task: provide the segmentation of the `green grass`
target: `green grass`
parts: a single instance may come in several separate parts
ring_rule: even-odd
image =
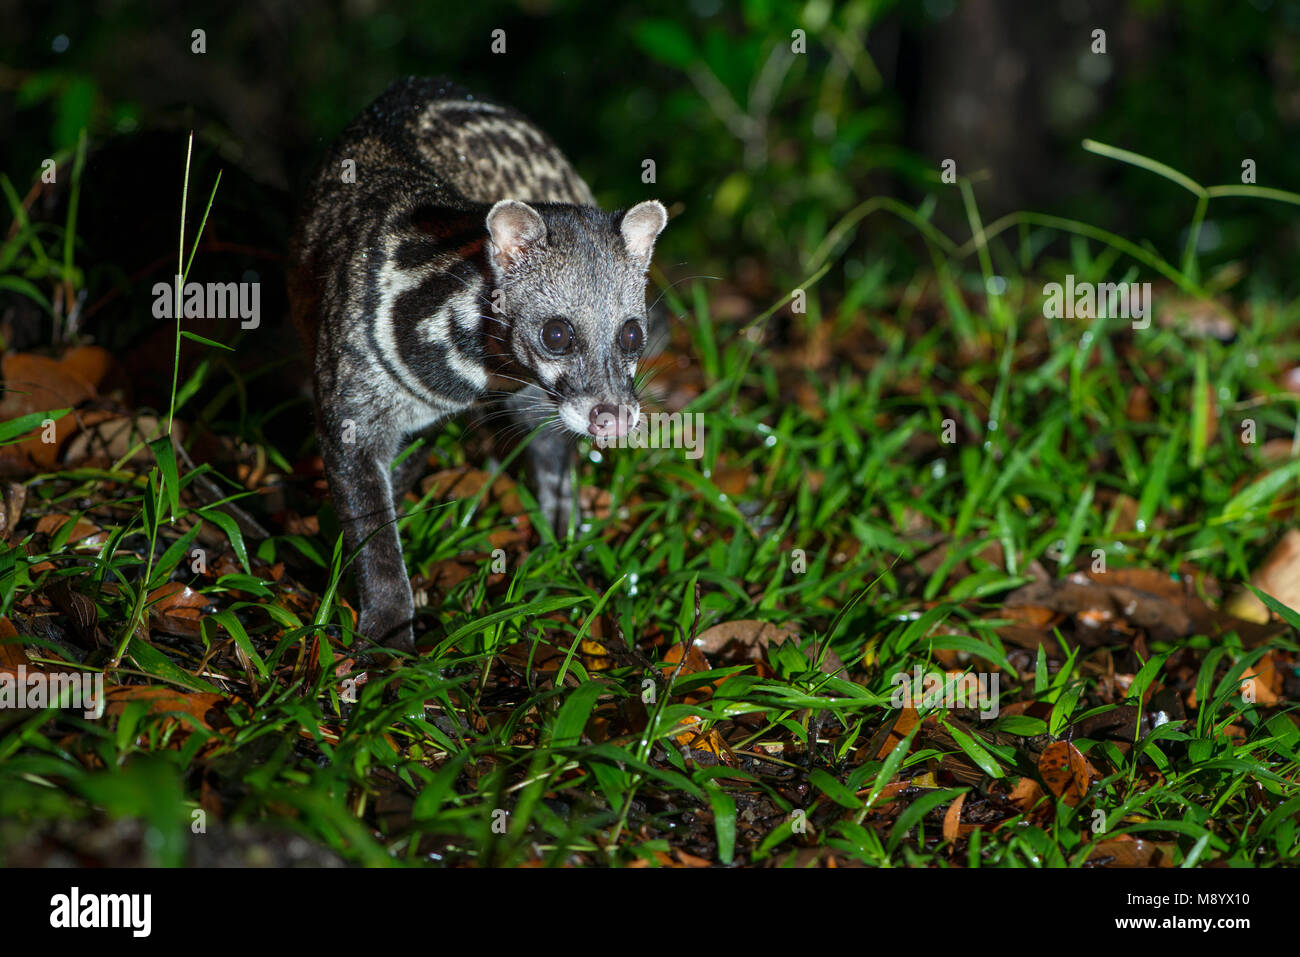
[[[1134,331],[1126,320],[1044,319],[1042,285],[1071,272],[1079,282],[1169,278],[1157,291],[1157,313],[1200,285],[1192,243],[1180,265],[1096,227],[1027,214],[985,228],[966,189],[972,240],[962,246],[930,227],[924,212],[885,202],[857,209],[808,258],[807,315],[773,310],[729,324],[710,318],[710,288],[697,282],[665,291],[676,320],[670,353],[691,356],[696,384],[706,437],[704,458],[688,462],[679,450],[609,451],[583,459],[581,483],[608,491],[610,513],[554,541],[520,485],[521,512],[497,493],[410,503],[402,532],[412,573],[459,572],[420,612],[426,653],[391,670],[356,663],[346,563],[328,506],[320,507],[320,534],[277,528],[257,542],[194,490],[211,468],[179,469],[168,442],[154,442],[155,465],[65,471],[31,478],[24,520],[0,560],[0,613],[16,622],[31,662],[66,660],[70,625],[48,598],[62,584],[89,600],[111,642],[87,655],[81,667],[110,667],[109,684],[167,686],[204,705],[176,715],[136,697],[97,722],[68,711],[0,712],[0,815],[32,833],[59,819],[143,818],[155,861],[177,865],[210,833],[191,833],[200,813],[292,829],[357,864],[630,864],[692,861],[802,865],[822,855],[879,866],[1079,866],[1122,834],[1174,865],[1283,865],[1300,858],[1297,728],[1293,704],[1244,701],[1240,679],[1267,651],[1278,669],[1296,667],[1296,614],[1264,634],[1227,623],[1183,634],[1125,618],[1099,631],[1066,612],[1044,627],[1039,648],[1008,640],[1006,596],[1039,575],[1055,581],[1090,568],[1100,548],[1110,570],[1135,568],[1207,595],[1246,580],[1297,510],[1296,397],[1278,389],[1278,375],[1300,361],[1300,303],[1245,300],[1233,342],[1191,334],[1186,320]],[[864,215],[890,211],[918,224],[935,267],[898,284],[871,268],[835,297],[817,288]],[[953,669],[1000,673],[1002,716],[944,711],[892,736],[891,676],[944,662]],[[799,634],[803,648],[769,648],[762,668],[717,654],[680,668],[669,654],[719,622],[765,619]],[[187,582],[208,601],[198,633],[177,635],[148,599],[167,581]],[[1094,768],[1073,803],[1052,793],[1044,750],[1068,739]],[[177,415],[203,387],[218,392],[203,414],[219,422],[235,394],[215,363],[177,392]],[[478,436],[455,424],[433,443],[442,463],[486,468]],[[107,536],[90,549],[34,525],[46,513],[86,517]],[[829,361],[808,366],[800,348],[820,323],[835,329]],[[1131,716],[1131,736],[1100,733],[1107,715]],[[1173,694],[1186,713],[1164,724],[1149,719]],[[194,541],[207,546],[208,575],[192,571]],[[960,797],[959,832],[944,837],[944,816]],[[833,676],[816,667],[830,649],[846,666]],[[1264,441],[1292,443],[1288,455],[1266,461]],[[1237,441],[1245,417],[1257,422],[1258,443]],[[1033,782],[1042,794],[1018,804],[1008,796]],[[288,464],[297,450],[268,448],[267,459]],[[0,856],[23,838],[0,829]],[[230,500],[255,501],[227,478]]]

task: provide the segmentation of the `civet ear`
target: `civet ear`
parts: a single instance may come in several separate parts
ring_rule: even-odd
[[[490,238],[490,254],[493,264],[505,271],[527,255],[530,250],[544,243],[546,236],[546,226],[539,213],[528,204],[515,200],[502,200],[495,204],[486,216],[486,223]]]
[[[648,268],[655,241],[665,226],[668,218],[665,207],[658,200],[649,200],[638,204],[627,211],[622,218],[620,229],[628,254]]]

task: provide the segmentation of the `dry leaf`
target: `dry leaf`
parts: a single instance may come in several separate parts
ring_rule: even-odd
[[[67,544],[88,547],[98,547],[107,541],[108,535],[97,526],[83,518],[78,518],[67,538]],[[54,537],[71,520],[71,516],[64,514],[46,514],[37,521],[36,532]]]
[[[148,702],[148,714],[179,712],[192,716],[202,727],[212,730],[223,727],[228,723],[218,707],[225,704],[229,699],[222,695],[213,693],[189,693],[163,686],[145,685],[111,686],[105,690],[105,714],[116,717],[120,716],[131,702],[140,701]]]
[[[943,822],[942,831],[944,840],[950,843],[955,842],[960,835],[960,819],[966,793],[959,794],[946,811]]]
[[[1244,672],[1241,679],[1240,692],[1244,700],[1256,702],[1265,706],[1271,706],[1278,703],[1279,697],[1277,693],[1282,688],[1282,677],[1274,666],[1274,652],[1269,650],[1255,664]]]
[[[1277,599],[1283,604],[1294,609],[1300,609],[1300,530],[1290,528],[1252,575],[1251,582],[1255,587]],[[1236,617],[1264,624],[1270,620],[1271,612],[1252,592],[1244,588],[1225,604],[1225,610]]]
[[[17,668],[21,665],[30,668],[31,666],[21,639],[13,625],[7,617],[0,616],[0,673],[17,674]]]
[[[696,752],[703,752],[710,755],[720,763],[735,766],[738,762],[725,740],[715,727],[705,732],[688,731],[675,737],[678,743],[687,748],[693,758]],[[697,721],[697,716],[689,716]]]
[[[31,413],[76,407],[95,396],[94,386],[83,377],[76,363],[69,364],[49,357],[25,353],[10,353],[0,361],[4,392],[0,396],[0,421],[8,421]],[[54,441],[46,443],[41,427],[21,442],[0,446],[0,473],[14,475],[50,469],[57,463],[60,447],[78,428],[75,415],[68,414],[51,425]]]
[[[1043,796],[1043,792],[1038,782],[1028,776],[1020,778],[1008,797],[1008,801],[1014,805],[1023,813],[1029,812]]]
[[[26,486],[17,482],[6,482],[3,486],[3,503],[0,507],[0,542],[8,543],[21,518],[26,500]]]
[[[201,636],[201,626],[202,612],[210,606],[209,600],[182,582],[169,582],[156,589],[148,596],[150,620],[159,630],[183,637],[197,638]]]
[[[909,707],[901,710],[886,739],[873,759],[884,760],[919,722],[919,714],[917,710]]]
[[[694,646],[731,664],[762,661],[766,649],[770,646],[778,646],[786,642],[799,642],[799,637],[795,632],[766,621],[744,619],[719,623],[707,629],[695,639]],[[844,664],[833,650],[828,648],[822,661],[821,670],[826,674],[844,673]],[[814,650],[810,646],[804,653],[810,660]]]
[[[108,462],[117,462],[134,450],[129,461],[134,464],[151,464],[154,456],[146,442],[166,434],[166,425],[155,416],[141,415],[133,417],[117,416],[106,413],[92,413],[83,417],[80,431],[67,443],[61,458],[65,464],[78,464],[92,459]],[[173,439],[178,442],[184,438],[183,424],[176,421],[173,425]]]
[[[1101,866],[1116,867],[1173,867],[1173,845],[1147,841],[1126,834],[1113,838],[1108,838],[1098,842],[1089,854],[1088,860]]]
[[[437,472],[425,477],[421,482],[421,489],[424,494],[431,494],[436,500],[458,500],[471,499],[477,495],[491,482],[490,488],[481,501],[483,505],[494,502],[499,503],[502,513],[511,516],[520,515],[525,511],[515,488],[515,483],[508,476],[498,475],[494,481],[490,472],[466,467],[458,467]]]
[[[1044,783],[1051,792],[1071,806],[1075,806],[1086,795],[1090,782],[1098,777],[1096,770],[1081,752],[1069,742],[1060,741],[1051,743],[1043,752],[1038,763],[1038,769]]]
[[[689,853],[679,848],[675,848],[674,852],[683,866],[697,868],[713,866],[711,861]]]

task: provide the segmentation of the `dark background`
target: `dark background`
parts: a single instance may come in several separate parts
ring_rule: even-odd
[[[192,182],[204,201],[217,167],[226,171],[207,236],[221,244],[205,252],[205,266],[218,272],[266,269],[282,255],[295,194],[327,140],[394,78],[405,73],[445,74],[526,111],[557,138],[607,207],[659,196],[675,214],[659,259],[670,276],[713,274],[758,296],[787,290],[804,276],[808,256],[838,217],[867,197],[885,192],[918,205],[959,242],[971,235],[957,189],[936,181],[943,158],[973,179],[984,222],[1020,208],[1069,216],[1144,242],[1177,263],[1195,198],[1166,180],[1081,150],[1088,136],[1159,159],[1205,184],[1239,182],[1242,159],[1256,160],[1259,184],[1300,190],[1300,1],[1203,2],[1147,0],[949,0],[808,2],[693,0],[629,5],[573,0],[466,3],[266,0],[257,3],[17,2],[0,3],[0,169],[25,196],[45,157],[68,158],[84,126],[91,142],[78,260],[88,273],[92,305],[114,288],[123,293],[88,316],[84,327],[109,342],[141,307],[125,290],[174,254],[185,131],[197,129],[201,141]],[[1214,201],[1200,241],[1203,273],[1245,259],[1238,295],[1295,293],[1296,207],[1243,199]],[[868,267],[905,279],[928,255],[911,227],[875,216],[822,284],[831,297]],[[807,31],[807,54],[789,54],[791,30]],[[206,30],[206,54],[191,53],[192,30]],[[1106,55],[1090,52],[1094,29],[1106,30]],[[57,190],[33,210],[59,216]],[[657,183],[640,181],[645,158],[657,164]],[[489,52],[496,29],[505,30],[507,53]]]

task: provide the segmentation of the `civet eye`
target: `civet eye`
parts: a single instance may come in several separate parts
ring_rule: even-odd
[[[634,354],[640,351],[643,341],[643,334],[640,324],[634,320],[628,320],[621,328],[618,338],[618,344],[625,353]]]
[[[543,346],[550,352],[558,355],[568,352],[573,342],[573,330],[571,326],[566,320],[559,318],[553,318],[546,321],[541,328],[540,339]]]

